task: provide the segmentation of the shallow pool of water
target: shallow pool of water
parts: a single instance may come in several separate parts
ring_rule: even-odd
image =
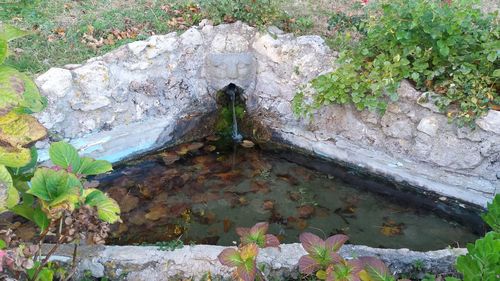
[[[351,243],[390,248],[409,248],[415,250],[426,250],[439,249],[449,246],[462,247],[478,238],[469,229],[454,222],[443,219],[429,211],[396,204],[389,198],[363,191],[361,186],[349,186],[340,179],[303,167],[283,159],[276,154],[252,148],[239,148],[234,152],[220,153],[216,146],[206,143],[191,143],[158,153],[124,165],[111,174],[97,178],[100,182],[100,188],[105,190],[121,204],[123,224],[113,226],[108,244],[137,244],[171,240],[181,238],[184,242],[225,245],[232,245],[238,238],[235,233],[235,227],[240,226],[248,227],[264,220],[270,222],[270,232],[277,235],[283,243],[297,242],[300,232],[309,231],[324,237],[338,233],[348,234]]]

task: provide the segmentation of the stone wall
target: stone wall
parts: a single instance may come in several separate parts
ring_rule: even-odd
[[[249,114],[272,131],[273,140],[287,143],[317,155],[348,164],[439,195],[441,200],[453,198],[484,207],[500,189],[500,112],[492,111],[485,117],[477,121],[478,129],[459,128],[452,124],[428,101],[406,81],[401,84],[399,101],[390,105],[385,115],[381,116],[367,111],[360,112],[349,106],[332,105],[319,110],[312,119],[298,118],[292,114],[291,103],[294,94],[318,74],[330,71],[336,56],[317,35],[296,37],[273,28],[265,33],[241,23],[214,26],[203,20],[199,27],[194,27],[180,35],[173,33],[151,37],[147,40],[130,43],[101,57],[94,58],[81,65],[69,65],[63,68],[53,68],[38,77],[36,82],[49,101],[48,109],[36,117],[51,131],[51,139],[67,139],[80,149],[82,153],[116,162],[141,153],[153,150],[178,140],[192,129],[206,124],[206,117],[216,110],[216,92],[231,82],[243,88]],[[42,161],[47,159],[46,143],[40,143]]]

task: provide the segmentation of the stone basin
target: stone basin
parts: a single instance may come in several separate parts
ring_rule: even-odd
[[[319,36],[295,36],[275,31],[271,33],[259,31],[240,22],[215,26],[203,22],[181,34],[155,35],[146,40],[130,43],[100,57],[93,58],[80,65],[68,65],[63,68],[53,68],[38,77],[36,82],[49,101],[48,109],[36,116],[52,132],[52,140],[64,139],[76,146],[82,154],[118,163],[162,148],[208,135],[212,130],[211,121],[217,110],[217,91],[232,83],[244,90],[243,97],[248,115],[266,134],[250,136],[262,144],[274,144],[301,151],[312,156],[372,175],[427,197],[429,202],[466,213],[476,213],[483,210],[500,188],[500,112],[493,110],[477,121],[477,129],[460,128],[451,123],[429,102],[421,102],[423,94],[406,81],[401,82],[398,101],[390,104],[384,115],[358,110],[348,105],[331,105],[318,110],[311,119],[293,115],[291,101],[298,91],[309,93],[308,81],[334,68],[337,53],[330,50]],[[207,271],[227,276],[229,270],[216,263],[215,258],[221,247],[201,245],[164,253],[150,248],[108,246],[84,248],[79,269],[89,268],[96,275],[113,270],[115,275],[133,268],[127,280],[157,280],[176,275],[199,277]],[[416,259],[423,259],[425,268],[449,270],[457,254],[465,253],[463,249],[444,250],[426,253],[410,252],[406,250],[373,249],[362,246],[345,246],[344,253],[367,251],[383,257],[396,272],[404,272]],[[283,246],[281,253],[266,250],[261,259],[271,264],[270,270],[293,275],[301,247],[294,244]],[[47,142],[37,143],[42,161],[48,159]]]

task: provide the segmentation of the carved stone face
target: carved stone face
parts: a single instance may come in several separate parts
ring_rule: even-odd
[[[206,77],[211,87],[217,90],[219,90],[232,83],[240,87],[245,90],[251,86],[255,80],[256,74],[256,62],[254,56],[249,53],[228,53],[226,54],[222,53],[220,54],[210,54],[207,56],[206,67]]]

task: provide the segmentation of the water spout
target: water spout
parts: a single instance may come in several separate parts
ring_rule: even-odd
[[[236,91],[236,87],[234,84],[230,84],[227,88],[226,90],[226,94],[228,94],[231,100],[232,106],[232,114],[233,118],[232,129],[232,138],[235,143],[239,143],[243,141],[243,136],[239,133],[238,129],[237,118],[235,108]]]

